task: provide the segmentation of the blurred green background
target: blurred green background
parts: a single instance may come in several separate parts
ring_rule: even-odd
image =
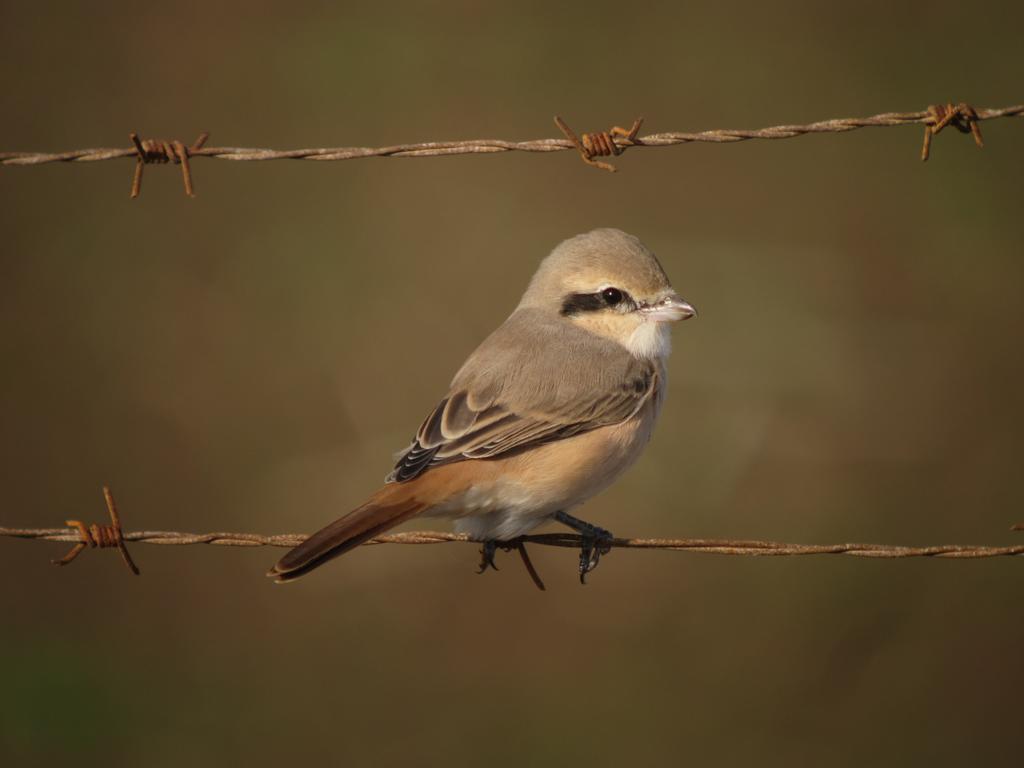
[[[128,529],[309,532],[363,500],[377,485],[465,356],[513,307],[540,258],[564,237],[601,225],[639,234],[701,317],[676,329],[669,398],[653,443],[636,468],[579,514],[626,536],[762,537],[801,542],[1013,543],[1010,524],[1024,520],[1021,193],[1024,121],[985,122],[985,150],[951,130],[936,138],[930,163],[919,163],[920,128],[627,152],[614,176],[584,166],[573,153],[311,163],[194,161],[197,200],[184,198],[178,168],[148,168],[140,200],[127,199],[133,161],[0,169],[3,525],[51,527],[70,517],[102,522],[101,484],[112,484]],[[513,556],[499,555],[500,572],[475,577],[476,549],[467,545],[363,548],[292,587],[273,587],[262,575],[281,551],[134,546],[143,577],[129,578],[114,553],[89,553],[67,570],[49,566],[64,545],[0,541],[5,587],[0,592],[0,754],[8,765],[179,765],[331,762],[351,765],[782,764],[997,764],[1020,754],[1024,561],[872,561],[842,558],[729,558],[695,554],[614,552],[581,589],[571,551],[532,550],[549,592],[537,593]],[[0,12],[0,151],[127,145],[127,132],[187,140],[210,129],[212,145],[275,147],[375,145],[437,139],[551,137],[556,112],[581,132],[648,117],[644,132],[740,128],[914,109],[949,99],[1002,107],[1022,100],[1021,3],[910,2],[693,4],[179,3],[4,3]]]

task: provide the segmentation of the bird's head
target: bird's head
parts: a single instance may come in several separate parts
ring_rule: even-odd
[[[670,350],[669,323],[693,317],[697,311],[675,292],[655,255],[635,237],[619,230],[606,228],[578,235],[563,242],[541,263],[520,303],[520,308],[534,308],[557,313],[562,318],[588,331],[616,341],[638,357],[666,357]]]

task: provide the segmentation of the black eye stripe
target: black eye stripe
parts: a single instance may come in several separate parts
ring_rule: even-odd
[[[563,300],[561,311],[562,316],[573,316],[585,312],[592,312],[600,310],[607,306],[605,301],[601,294],[587,293],[574,293],[566,296]]]
[[[621,290],[608,288],[596,293],[575,293],[569,294],[562,300],[561,315],[566,316],[573,316],[585,312],[593,312],[612,308],[614,306],[621,307],[634,305],[633,301],[627,293]],[[619,295],[617,301],[610,301],[606,294],[614,289]]]

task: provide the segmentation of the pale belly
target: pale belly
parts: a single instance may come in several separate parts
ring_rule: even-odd
[[[474,461],[474,483],[428,511],[425,515],[454,518],[456,530],[481,539],[507,540],[524,534],[551,518],[557,512],[570,510],[608,487],[637,459],[649,440],[660,408],[661,397],[655,396],[640,412],[625,422],[538,447],[506,459]],[[448,466],[465,468],[467,462]]]

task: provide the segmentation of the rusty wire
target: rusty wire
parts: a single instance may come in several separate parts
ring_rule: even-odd
[[[1024,555],[1024,545],[998,547],[969,545],[909,546],[849,543],[816,545],[795,544],[761,540],[711,539],[614,538],[601,541],[602,552],[617,548],[680,551],[727,555],[778,556],[834,554],[876,558],[932,557],[970,559]],[[105,485],[103,492],[111,522],[110,526],[88,526],[77,520],[66,520],[66,528],[22,529],[0,527],[0,536],[7,537],[73,543],[72,549],[62,558],[50,562],[66,566],[88,547],[117,547],[130,571],[138,576],[139,572],[126,547],[126,542],[172,545],[208,544],[221,546],[252,547],[271,546],[292,548],[309,538],[303,534],[280,534],[272,535],[220,532],[202,534],[164,531],[143,531],[124,533],[111,491]],[[545,590],[545,585],[530,559],[525,544],[572,548],[594,545],[578,534],[549,533],[525,535],[497,545],[506,551],[517,551],[528,575],[539,590]],[[366,544],[431,544],[455,542],[486,543],[465,534],[424,531],[379,535]],[[487,566],[496,567],[484,547],[479,573],[485,572]],[[580,577],[583,584],[586,572],[581,565]],[[1024,529],[1019,523],[1010,530]]]
[[[1007,546],[949,545],[913,546],[854,543],[820,544],[797,544],[763,540],[700,538],[614,538],[609,543],[613,548],[681,551],[726,555],[774,556],[817,555],[832,554],[874,558],[896,558],[929,557],[971,559],[1024,555],[1024,544]],[[196,533],[164,531],[136,531],[122,533],[123,541],[162,545],[192,545],[203,544],[234,547],[295,547],[308,538],[306,534],[265,534],[226,532]],[[483,543],[467,534],[430,531],[412,531],[379,536],[367,541],[369,545],[400,544]],[[0,527],[0,537],[7,537],[69,543],[83,543],[80,531],[74,528],[25,529]],[[583,541],[580,535],[567,533],[528,534],[515,541],[548,546],[578,549]]]
[[[965,103],[954,104],[948,103],[944,105],[932,105],[928,109],[933,121],[925,124],[923,144],[921,154],[921,161],[927,161],[929,157],[932,137],[949,125],[953,126],[962,133],[970,133],[973,137],[976,145],[979,149],[985,147],[978,122],[978,116],[973,107]]]
[[[643,117],[638,117],[629,130],[616,126],[607,131],[592,133],[585,133],[579,138],[560,116],[554,116],[554,122],[577,149],[584,162],[595,167],[611,172],[616,172],[616,168],[610,164],[592,159],[597,156],[620,156],[628,146],[637,146],[637,135],[643,122]],[[624,143],[621,147],[617,142],[620,138]]]
[[[135,576],[140,573],[125,545],[120,520],[110,487],[104,486],[103,493],[111,524],[87,526],[79,520],[66,520],[65,525],[76,530],[79,534],[76,542],[64,557],[50,561],[56,565],[63,566],[72,563],[86,547],[99,548],[117,547],[126,566]]]
[[[558,119],[566,138],[519,141],[488,139],[411,143],[379,147],[343,147],[284,150],[232,147],[205,147],[198,141],[191,146],[175,141],[152,140],[151,152],[144,142],[125,148],[88,148],[55,153],[29,152],[0,152],[0,165],[36,165],[55,162],[91,162],[130,157],[137,159],[136,174],[144,162],[176,161],[182,164],[188,193],[191,183],[188,167],[188,158],[207,157],[239,161],[256,161],[290,159],[321,161],[347,160],[370,157],[417,157],[510,152],[554,152],[576,149],[587,164],[610,170],[612,166],[592,159],[596,156],[617,155],[629,147],[663,147],[695,142],[730,143],[756,139],[785,139],[813,133],[842,133],[868,127],[884,127],[918,124],[926,127],[922,158],[927,160],[933,135],[950,123],[964,132],[971,132],[980,146],[979,121],[1024,115],[1024,104],[998,108],[975,109],[964,103],[949,103],[914,112],[890,112],[862,118],[837,118],[799,125],[780,125],[751,130],[718,129],[695,132],[665,132],[638,137],[639,120],[630,131],[620,128],[587,134],[580,140]]]
[[[202,148],[209,136],[209,132],[202,132],[190,147],[179,140],[146,139],[141,141],[136,132],[132,132],[129,137],[135,148],[137,161],[131,188],[130,197],[135,199],[140,193],[144,165],[153,163],[164,164],[172,161],[182,166],[183,183],[185,194],[189,197],[195,197],[189,162],[189,158]]]

